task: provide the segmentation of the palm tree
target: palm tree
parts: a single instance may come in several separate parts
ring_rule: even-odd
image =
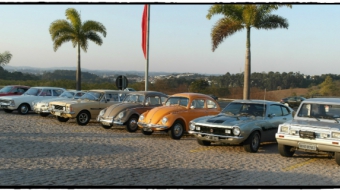
[[[214,52],[220,43],[222,43],[225,38],[230,36],[238,31],[240,31],[245,28],[247,33],[246,46],[246,56],[245,65],[244,80],[243,99],[249,99],[250,95],[250,89],[249,82],[250,84],[251,65],[250,42],[250,29],[253,27],[257,29],[269,29],[284,28],[288,29],[288,23],[286,19],[277,15],[270,14],[272,11],[277,9],[282,6],[293,7],[289,4],[278,4],[264,4],[260,5],[252,4],[218,4],[211,6],[206,17],[210,20],[213,15],[222,14],[224,17],[218,20],[212,29],[211,35],[212,39],[212,51]]]
[[[104,25],[99,22],[94,21],[90,20],[86,21],[83,24],[81,21],[80,14],[76,10],[72,8],[68,8],[66,11],[66,17],[70,22],[66,20],[57,20],[51,23],[49,30],[53,41],[53,47],[55,52],[64,42],[72,41],[73,47],[77,47],[78,53],[78,57],[76,79],[76,89],[81,91],[81,78],[80,55],[80,48],[82,48],[84,52],[87,52],[88,46],[88,40],[92,41],[98,45],[101,45],[103,42],[101,38],[96,32],[102,33],[103,36],[106,37],[106,29]]]
[[[9,63],[12,57],[12,54],[10,52],[6,51],[5,52],[1,54],[0,52],[0,67],[2,67]]]

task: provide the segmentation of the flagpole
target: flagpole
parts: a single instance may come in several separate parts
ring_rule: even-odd
[[[146,44],[146,58],[145,75],[145,91],[148,91],[148,78],[149,72],[148,74],[149,70],[149,29],[150,23],[149,25],[150,21],[150,4],[148,4],[147,7],[147,27]]]

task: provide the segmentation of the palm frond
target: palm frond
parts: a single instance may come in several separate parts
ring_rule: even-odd
[[[68,8],[66,11],[65,15],[70,22],[71,22],[76,31],[79,31],[82,23],[81,21],[80,14],[73,8]]]
[[[52,39],[53,40],[59,37],[60,36],[66,35],[70,35],[75,33],[74,29],[70,23],[69,23],[65,20],[55,20],[50,26],[49,31],[51,35]]]
[[[226,17],[230,18],[234,20],[242,20],[242,14],[244,7],[243,5],[231,4],[217,4],[212,6],[211,6],[208,11],[208,13],[206,16],[206,18],[210,20],[212,16],[220,14]]]
[[[3,66],[9,63],[12,57],[12,54],[8,51],[6,51],[2,54],[0,54],[0,66]]]
[[[106,36],[106,29],[104,25],[99,22],[94,21],[90,20],[89,21],[85,21],[82,27],[82,31],[86,33],[87,32],[88,32],[92,31],[101,33],[105,38]]]
[[[288,29],[289,24],[288,23],[287,19],[284,18],[280,16],[276,15],[275,15],[268,14],[263,17],[262,18],[254,27],[258,29],[267,29],[284,28]]]
[[[88,32],[87,34],[87,38],[93,42],[100,46],[100,44],[101,46],[103,42],[101,38],[97,33],[93,32]]]
[[[222,43],[225,38],[233,34],[238,31],[242,30],[244,27],[244,25],[242,25],[242,22],[236,21],[234,21],[228,18],[221,18],[221,19],[217,21],[217,23],[213,26],[211,34],[212,40],[212,51],[216,51],[215,50],[221,42]]]
[[[56,50],[64,43],[72,40],[73,38],[70,36],[65,35],[63,36],[58,37],[60,38],[55,39],[53,45],[54,51],[58,51]]]

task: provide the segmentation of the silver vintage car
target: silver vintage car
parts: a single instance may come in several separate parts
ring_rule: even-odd
[[[197,141],[200,145],[207,146],[214,142],[218,142],[228,144],[240,144],[244,146],[245,151],[253,153],[258,151],[261,142],[266,142],[275,141],[275,134],[279,125],[287,121],[292,120],[293,116],[293,110],[285,105],[276,102],[261,100],[235,100],[227,105],[218,115],[201,117],[193,120],[190,123],[190,134],[194,134],[197,139]]]
[[[304,100],[298,108],[297,113],[292,121],[284,123],[280,125],[276,134],[276,138],[278,143],[278,149],[281,156],[288,157],[292,157],[296,151],[310,152],[315,153],[327,153],[331,157],[334,155],[336,163],[340,165],[340,98],[312,98]]]

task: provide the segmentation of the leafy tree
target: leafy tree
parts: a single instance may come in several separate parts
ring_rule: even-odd
[[[6,51],[5,52],[1,54],[0,52],[0,67],[2,67],[9,63],[12,57],[12,54],[10,52]]]
[[[320,84],[320,89],[319,91],[321,95],[330,96],[336,95],[336,94],[338,90],[337,86],[335,84],[332,80],[332,77],[331,76],[327,76],[324,82]]]
[[[99,22],[90,20],[86,21],[82,23],[80,15],[76,10],[72,8],[68,8],[66,11],[66,17],[70,22],[66,20],[57,20],[51,23],[49,30],[52,38],[54,51],[56,51],[63,43],[71,41],[73,45],[73,48],[77,46],[78,60],[77,64],[76,81],[76,89],[81,91],[81,77],[80,54],[80,48],[82,48],[84,52],[87,52],[88,46],[88,40],[92,41],[98,45],[102,45],[103,42],[101,38],[96,32],[102,33],[103,36],[106,37],[106,29],[104,25]]]
[[[292,7],[291,5],[277,4],[263,4],[259,5],[253,4],[217,4],[212,6],[211,6],[206,17],[210,20],[212,16],[218,14],[222,14],[224,17],[218,20],[216,24],[213,26],[211,34],[212,40],[212,51],[216,51],[215,50],[221,42],[222,43],[225,38],[230,36],[238,31],[240,31],[245,28],[247,33],[246,42],[246,58],[245,62],[244,83],[243,99],[250,99],[250,78],[251,70],[250,37],[250,32],[252,27],[259,29],[265,29],[288,28],[288,23],[285,18],[283,18],[277,15],[271,14],[272,11],[277,9],[282,6]]]
[[[210,87],[209,86],[209,84],[206,80],[202,79],[199,79],[194,81],[190,84],[189,89],[190,87],[190,92],[206,93],[205,92],[206,88]]]

